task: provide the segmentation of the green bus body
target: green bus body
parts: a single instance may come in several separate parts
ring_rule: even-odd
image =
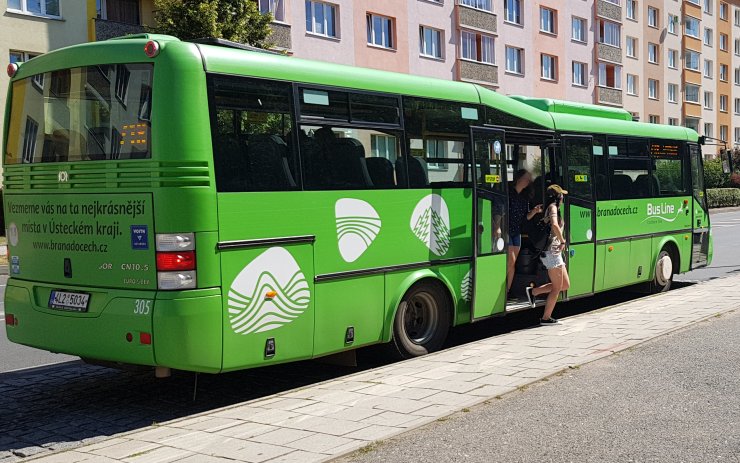
[[[374,71],[210,45],[198,45],[163,36],[137,36],[76,46],[45,54],[22,65],[10,85],[4,132],[20,145],[20,122],[12,117],[14,82],[52,71],[110,64],[154,63],[151,91],[151,134],[145,142],[151,157],[85,162],[4,163],[4,202],[11,268],[4,304],[16,323],[6,325],[9,340],[23,345],[100,360],[214,373],[323,356],[392,339],[395,314],[406,292],[418,281],[435,281],[448,294],[452,326],[505,312],[505,252],[478,259],[477,282],[470,278],[475,255],[491,241],[485,235],[475,244],[473,214],[488,221],[472,187],[260,192],[217,192],[208,75],[228,75],[446,101],[515,116],[546,137],[568,135],[625,135],[696,144],[698,135],[689,129],[630,122],[616,111],[600,116],[594,108],[567,107],[553,102],[509,98],[476,85]],[[711,242],[702,186],[697,193],[654,198],[595,201],[595,208],[568,205],[569,265],[572,284],[567,299],[652,280],[659,251],[669,248],[675,253],[676,273],[711,263]],[[198,288],[173,291],[157,290],[156,234],[194,233]],[[50,308],[52,290],[89,294],[89,305],[83,312]],[[432,238],[414,235],[429,211],[443,229]],[[339,241],[365,238],[365,249],[348,259]],[[144,45],[156,39],[161,49],[155,58],[145,56]],[[270,302],[280,309],[276,314],[246,312]],[[473,308],[471,293],[486,305],[484,309]],[[703,239],[703,256],[697,256],[696,239]],[[364,216],[357,216],[358,207],[372,205]],[[11,156],[3,146],[4,160]]]

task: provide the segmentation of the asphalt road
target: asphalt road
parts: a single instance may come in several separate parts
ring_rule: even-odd
[[[387,462],[584,462],[740,462],[740,378],[737,372],[737,360],[740,355],[740,311],[704,322],[549,379],[463,412],[363,450],[340,461],[344,463]]]

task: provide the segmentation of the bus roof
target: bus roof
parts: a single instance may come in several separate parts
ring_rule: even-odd
[[[515,95],[511,95],[510,97],[546,112],[555,113],[560,113],[604,118],[629,121],[633,120],[630,112],[620,108],[615,108],[591,104],[561,100],[546,98],[537,98]]]

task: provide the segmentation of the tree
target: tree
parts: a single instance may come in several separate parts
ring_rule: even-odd
[[[255,1],[245,0],[155,0],[155,18],[156,26],[151,30],[156,33],[172,35],[184,40],[188,40],[211,37],[220,38],[261,48],[270,48],[270,43],[266,40],[270,33],[270,23],[273,19],[271,14],[261,14]]]

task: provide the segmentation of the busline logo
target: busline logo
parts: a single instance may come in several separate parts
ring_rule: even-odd
[[[653,221],[657,221],[661,220],[667,222],[674,222],[684,211],[688,212],[688,209],[684,209],[684,203],[679,203],[678,207],[674,204],[663,202],[658,203],[647,203],[647,216],[642,222],[653,219]]]

